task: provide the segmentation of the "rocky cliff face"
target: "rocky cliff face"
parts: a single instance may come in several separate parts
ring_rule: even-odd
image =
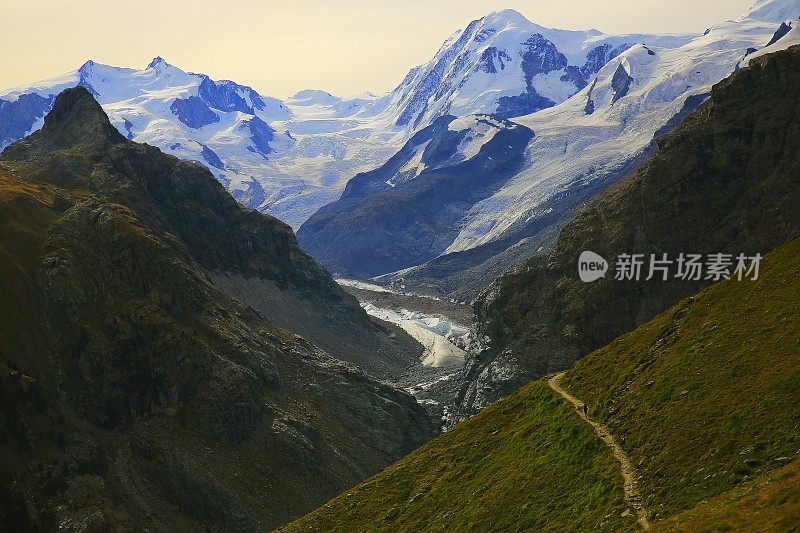
[[[88,91],[77,87],[59,95],[41,131],[8,147],[0,158],[0,308],[0,375],[3,405],[0,409],[0,493],[10,496],[0,506],[2,528],[21,525],[37,529],[98,530],[266,530],[309,510],[432,437],[436,426],[410,396],[375,382],[285,330],[214,282],[222,277],[258,280],[283,295],[321,305],[320,312],[358,320],[357,304],[333,282],[324,270],[299,249],[289,226],[239,206],[205,168],[164,155],[156,148],[127,141],[112,125]]]
[[[674,133],[659,140],[657,154],[637,172],[599,197],[561,232],[554,253],[518,265],[492,285],[475,305],[481,333],[491,340],[490,347],[467,364],[466,381],[459,398],[462,414],[468,414],[510,392],[529,380],[570,366],[579,358],[640,324],[711,281],[614,281],[606,278],[589,285],[578,280],[577,263],[580,252],[589,249],[612,261],[621,253],[668,254],[672,259],[682,253],[763,253],[800,233],[800,101],[797,90],[800,85],[800,47],[760,58],[714,87],[711,98],[686,118]]]

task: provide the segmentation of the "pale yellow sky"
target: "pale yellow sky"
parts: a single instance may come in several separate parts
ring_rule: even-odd
[[[42,0],[2,0],[0,39],[0,90],[73,70],[89,58],[102,63],[142,68],[157,54],[183,69],[252,86],[264,94],[284,98],[304,88],[324,89],[335,94],[352,95],[368,90],[379,94],[395,86],[410,68],[431,58],[446,37],[469,22],[497,9],[515,8],[532,21],[545,26],[578,29],[597,28],[606,32],[701,32],[716,21],[739,18],[755,0],[381,0],[230,0],[200,1]]]

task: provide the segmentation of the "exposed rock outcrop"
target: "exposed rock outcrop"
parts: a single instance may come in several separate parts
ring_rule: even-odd
[[[469,414],[533,379],[568,367],[592,350],[629,331],[679,300],[709,284],[711,280],[683,281],[618,282],[606,278],[589,285],[578,280],[577,264],[579,253],[589,249],[612,261],[620,253],[664,254],[676,259],[680,253],[764,254],[800,232],[800,114],[800,46],[760,58],[714,87],[710,99],[686,117],[674,133],[659,140],[657,154],[635,174],[602,194],[560,233],[554,253],[519,264],[492,285],[475,305],[481,335],[491,338],[491,346],[468,363],[460,400],[461,415]]]
[[[256,279],[296,298],[327,303],[326,311],[371,324],[320,265],[300,250],[288,225],[239,206],[205,168],[162,154],[158,149],[125,140],[87,90],[78,87],[60,94],[41,131],[8,147],[0,157],[0,369],[5,400],[0,411],[1,494],[14,496],[0,506],[0,529],[27,523],[38,529],[97,530],[266,530],[304,513],[427,440],[436,432],[436,426],[412,397],[375,381],[276,325],[258,311],[226,293],[212,279],[227,275]]]

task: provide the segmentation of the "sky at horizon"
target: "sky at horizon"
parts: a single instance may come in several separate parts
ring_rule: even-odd
[[[205,73],[215,79],[229,79],[255,88],[262,94],[285,98],[302,89],[322,89],[338,95],[354,95],[369,91],[379,95],[395,87],[409,69],[430,59],[449,35],[490,11],[513,8],[541,26],[571,29],[596,28],[608,33],[699,33],[716,22],[739,18],[756,0],[617,0],[611,3],[594,0],[405,0],[401,2],[382,0],[260,0],[231,0],[211,5],[179,0],[169,2],[146,0],[134,3],[104,0],[57,0],[12,0],[3,6],[4,27],[0,35],[0,91],[72,71],[88,59],[117,66],[144,68],[157,54],[184,70]]]

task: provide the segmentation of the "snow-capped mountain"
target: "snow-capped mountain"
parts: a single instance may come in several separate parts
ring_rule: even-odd
[[[602,65],[582,89],[562,103],[513,120],[536,133],[526,148],[526,163],[486,197],[447,208],[462,210],[450,228],[440,228],[428,239],[438,246],[426,249],[434,256],[418,268],[403,271],[394,278],[406,281],[446,274],[497,256],[517,244],[530,241],[533,254],[544,235],[552,237],[550,229],[588,198],[631,171],[654,147],[654,140],[674,127],[681,117],[698,106],[710,92],[711,86],[747,64],[747,59],[794,41],[796,22],[784,21],[783,16],[800,8],[795,0],[760,2],[741,19],[721,23],[679,46],[660,46],[647,42],[632,45]],[[376,234],[386,240],[380,248],[390,251],[404,248],[404,232],[412,231],[419,206],[407,203],[396,207],[392,233],[385,231],[383,219],[385,191],[378,191],[338,215],[331,215],[334,203],[307,222],[298,234],[305,246],[325,245],[319,237],[327,232],[320,227],[347,227],[344,234]],[[328,267],[355,274],[376,258],[375,248],[353,249],[369,238],[349,241],[346,252],[333,249],[319,256]],[[379,176],[387,184],[405,179],[406,166]],[[384,265],[386,274],[398,265],[389,260]],[[452,190],[453,196],[466,196],[462,190]],[[427,100],[429,110],[434,99]]]
[[[558,106],[514,120],[534,130],[536,136],[529,146],[529,167],[513,178],[501,192],[483,204],[476,205],[465,219],[459,236],[447,250],[452,252],[471,248],[505,235],[541,216],[540,209],[553,197],[575,192],[599,180],[614,180],[620,169],[645,149],[670,121],[690,107],[695,107],[710,92],[711,86],[741,67],[748,56],[766,48],[779,49],[793,36],[785,34],[785,26],[797,23],[783,20],[790,13],[800,17],[800,4],[794,0],[762,0],[741,19],[716,24],[704,34],[675,49],[643,44],[633,46],[603,67],[592,82],[573,97]]]
[[[606,63],[633,45],[642,42],[661,47],[678,47],[691,40],[693,35],[657,35],[635,34],[611,36],[596,30],[581,31],[550,29],[532,23],[519,13],[511,9],[492,13],[473,22],[447,40],[431,61],[410,71],[403,82],[390,96],[389,108],[396,114],[396,125],[424,126],[440,115],[492,114],[505,118],[526,115],[562,102],[586,86]]]
[[[369,106],[376,98],[369,96],[359,99],[345,100],[315,91],[306,91],[285,102],[262,95],[250,87],[226,80],[216,81],[206,75],[186,72],[157,56],[145,69],[120,68],[89,61],[73,72],[0,94],[0,148],[39,128],[56,95],[66,88],[81,85],[87,88],[101,104],[115,126],[130,139],[151,144],[177,157],[202,163],[246,206],[273,214],[297,226],[318,208],[338,197],[346,181],[361,169],[377,167],[394,151],[374,129],[364,132],[365,118],[355,119],[350,116]]]
[[[750,20],[758,20],[768,22],[777,23],[790,20],[797,20],[800,16],[800,4],[794,0],[757,0],[755,3],[739,21]]]
[[[524,126],[488,115],[470,115],[458,118],[445,114],[417,133],[385,164],[373,171],[356,175],[348,184],[340,199],[323,207],[298,229],[298,240],[304,248],[333,271],[364,278],[417,265],[439,256],[457,235],[464,210],[479,201],[490,197],[521,168],[525,161],[525,151],[534,133]]]
[[[596,160],[554,137],[573,127],[575,135],[590,135],[580,142],[601,151],[600,143],[628,133],[637,137],[631,148],[637,150],[682,107],[687,97],[702,94],[743,60],[746,52],[764,48],[764,37],[777,35],[775,26],[796,16],[797,0],[761,0],[741,19],[712,27],[706,36],[636,34],[613,36],[595,30],[579,31],[550,29],[534,24],[512,9],[491,13],[452,35],[429,62],[412,69],[395,89],[381,96],[367,94],[354,98],[340,98],[321,91],[302,91],[286,101],[265,96],[248,86],[187,72],[157,57],[142,70],[103,65],[90,61],[71,73],[0,93],[0,148],[40,127],[55,95],[67,87],[80,84],[92,91],[121,133],[137,141],[150,143],[176,156],[205,163],[241,203],[279,217],[297,228],[322,206],[337,200],[352,176],[380,167],[414,135],[442,116],[488,114],[510,119],[540,111],[521,121],[536,128],[537,140],[531,147],[529,168],[493,197],[482,201],[459,224],[459,235],[448,247],[448,252],[469,249],[494,240],[526,224],[565,183],[606,175],[611,167],[619,167],[600,154]],[[630,119],[657,107],[660,112],[639,126]],[[577,119],[567,112],[580,99]],[[626,152],[622,142],[611,153]],[[700,61],[698,73],[692,71],[694,61]],[[546,148],[559,143],[561,152]]]
[[[129,138],[154,145],[178,157],[203,162],[243,204],[274,215],[297,227],[320,207],[337,199],[352,176],[384,164],[416,132],[443,115],[494,114],[503,117],[519,116],[560,103],[582,88],[605,63],[638,41],[667,47],[685,44],[690,36],[606,35],[598,31],[554,30],[535,25],[513,10],[505,10],[476,20],[447,40],[432,60],[411,70],[399,86],[385,95],[340,98],[321,91],[302,91],[284,102],[261,94],[247,86],[186,72],[157,57],[143,70],[107,66],[90,61],[71,73],[0,94],[0,148],[38,128],[56,95],[64,88],[80,84],[88,88],[103,106],[115,126]]]

